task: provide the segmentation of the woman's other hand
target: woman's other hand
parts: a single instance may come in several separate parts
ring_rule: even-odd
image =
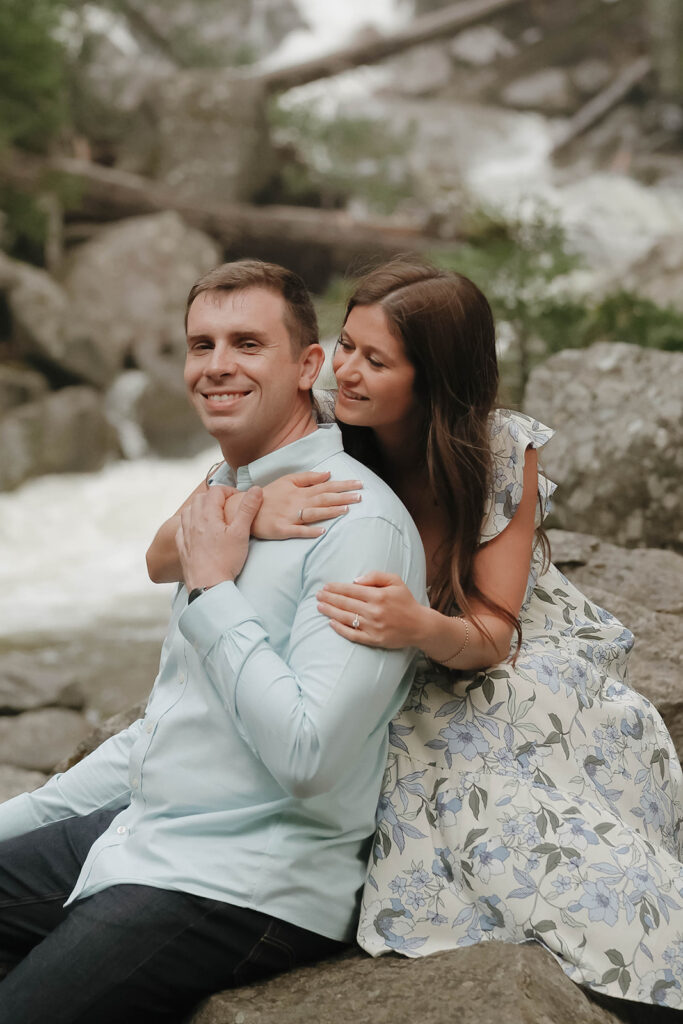
[[[325,532],[324,528],[316,524],[344,515],[348,510],[348,505],[362,500],[358,491],[363,487],[359,480],[330,481],[330,472],[303,472],[284,476],[267,485],[263,490],[263,504],[253,524],[252,535],[258,539],[274,540],[294,538],[316,538]],[[226,514],[230,520],[240,496],[234,496],[226,504]]]
[[[318,610],[327,616],[333,629],[345,638],[364,645],[394,649],[412,646],[418,646],[423,633],[422,620],[427,609],[418,603],[407,586],[398,575],[381,572],[370,572],[356,579],[352,584],[328,583],[318,593]]]

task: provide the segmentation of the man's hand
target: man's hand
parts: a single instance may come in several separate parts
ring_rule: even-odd
[[[229,526],[225,522],[224,505],[229,493],[223,487],[215,486],[196,496],[190,504],[180,512],[181,523],[176,534],[176,542],[187,591],[200,587],[210,587],[227,580],[234,580],[242,570],[246,560],[252,523],[261,506],[262,500],[262,490],[258,487],[252,487],[244,494]]]

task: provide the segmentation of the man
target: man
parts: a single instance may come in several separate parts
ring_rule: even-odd
[[[212,483],[228,483],[247,492],[229,526],[224,517],[225,487],[200,488],[181,513],[176,545],[184,582],[178,589],[155,683],[144,717],[35,793],[21,795],[0,808],[0,959],[16,966],[0,985],[0,1024],[178,1020],[202,995],[329,954],[353,938],[356,903],[385,759],[387,726],[411,683],[414,652],[383,650],[350,643],[337,634],[317,610],[316,593],[327,580],[351,580],[370,567],[400,574],[419,598],[424,594],[424,561],[417,531],[399,500],[372,473],[343,453],[337,425],[316,426],[309,395],[323,358],[310,299],[300,279],[283,269],[249,260],[221,266],[196,283],[188,300],[186,380],[190,400],[226,458]],[[284,473],[316,469],[363,482],[363,500],[316,538],[250,542],[250,527],[261,503],[261,488]]]

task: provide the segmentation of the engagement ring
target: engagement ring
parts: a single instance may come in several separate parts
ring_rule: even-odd
[[[360,618],[358,614],[357,613],[354,617],[352,624],[352,628],[354,629],[358,629],[360,625]]]
[[[298,519],[302,524],[304,521],[303,517],[304,509],[300,508],[298,514]]]

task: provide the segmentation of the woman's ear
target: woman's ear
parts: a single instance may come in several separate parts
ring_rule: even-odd
[[[300,367],[299,386],[300,390],[311,390],[322,368],[325,358],[325,354],[321,345],[317,344],[313,344],[306,347],[302,352],[300,358]]]

